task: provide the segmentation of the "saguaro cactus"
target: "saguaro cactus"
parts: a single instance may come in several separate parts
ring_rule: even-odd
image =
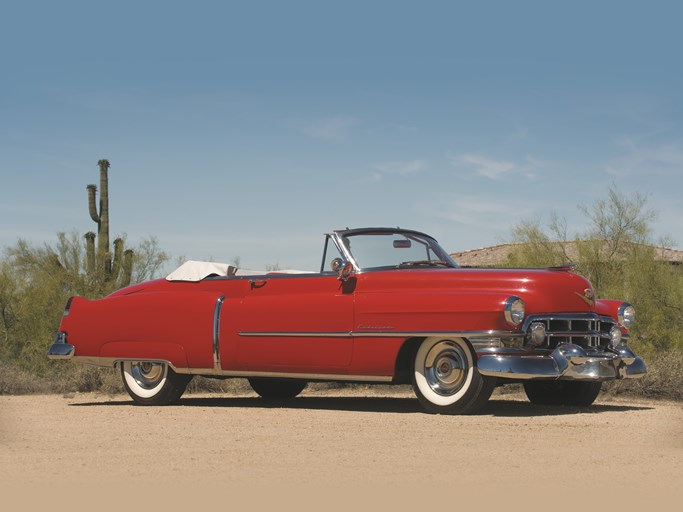
[[[86,244],[86,271],[89,276],[95,273],[96,269],[95,241],[96,236],[95,232],[88,232],[85,234]]]
[[[89,211],[91,218],[98,225],[97,236],[98,241],[97,254],[97,264],[98,270],[103,270],[106,276],[111,276],[111,257],[109,245],[109,215],[108,180],[108,171],[110,164],[108,160],[103,159],[98,161],[100,172],[100,195],[99,214],[96,205],[96,197],[97,187],[93,184],[87,185]]]
[[[97,236],[94,232],[86,232],[86,267],[89,274],[97,273],[103,276],[105,281],[117,281],[123,268],[120,286],[126,286],[130,283],[132,272],[133,250],[124,250],[124,240],[118,237],[114,242],[114,255],[113,260],[110,250],[109,225],[108,171],[110,164],[108,160],[103,159],[98,162],[100,173],[100,190],[99,213],[96,202],[97,187],[93,184],[87,185],[89,213],[92,220],[98,224]],[[95,241],[97,237],[97,250],[95,253]]]

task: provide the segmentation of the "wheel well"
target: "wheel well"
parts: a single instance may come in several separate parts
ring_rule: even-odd
[[[396,359],[393,382],[395,384],[407,384],[411,383],[411,374],[413,370],[413,362],[418,349],[421,343],[426,338],[422,337],[417,338],[410,338],[406,339],[400,348]]]

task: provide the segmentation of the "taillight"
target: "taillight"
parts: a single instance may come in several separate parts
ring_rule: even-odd
[[[69,315],[72,302],[74,298],[74,295],[67,300],[67,301],[63,315],[63,317],[65,317]]]

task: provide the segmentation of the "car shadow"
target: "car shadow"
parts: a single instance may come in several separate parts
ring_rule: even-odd
[[[197,397],[189,396],[180,400],[177,404],[165,407],[194,407],[270,409],[319,410],[377,413],[416,414],[428,414],[414,397],[325,397],[301,396],[285,402],[269,400],[257,397]],[[653,407],[618,404],[595,404],[589,407],[561,406],[542,406],[523,401],[515,400],[496,399],[491,401],[470,416],[521,417],[534,417],[583,414],[598,414],[608,412],[621,412],[643,410],[651,410]],[[106,402],[86,402],[68,404],[74,407],[98,407],[138,406],[130,400],[114,400]]]
[[[536,405],[526,401],[498,399],[489,401],[486,405],[471,415],[480,416],[513,417],[529,417],[552,416],[586,414],[597,414],[609,412],[621,412],[645,410],[651,410],[654,408],[641,405],[637,406],[622,404],[607,404],[601,403],[592,405],[587,407],[571,406],[560,406]]]

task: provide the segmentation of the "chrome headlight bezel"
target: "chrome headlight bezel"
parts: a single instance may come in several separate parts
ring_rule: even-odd
[[[626,329],[630,329],[633,325],[635,321],[635,310],[632,304],[625,302],[619,306],[618,313],[618,320],[621,326],[625,327]]]
[[[504,312],[505,320],[512,325],[516,326],[521,324],[524,320],[525,314],[525,305],[523,300],[516,296],[509,296],[504,303]]]

